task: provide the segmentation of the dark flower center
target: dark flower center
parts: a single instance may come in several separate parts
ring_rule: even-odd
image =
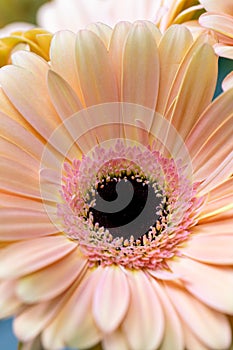
[[[143,236],[147,235],[151,228],[158,226],[158,223],[161,223],[161,219],[163,214],[162,205],[163,196],[156,186],[152,184],[140,175],[131,173],[130,175],[122,175],[118,177],[112,177],[104,178],[96,185],[95,204],[89,208],[89,213],[92,213],[94,224],[98,223],[100,227],[110,230],[109,231],[113,237],[122,237],[125,239],[129,239],[133,235],[135,240],[143,241]]]

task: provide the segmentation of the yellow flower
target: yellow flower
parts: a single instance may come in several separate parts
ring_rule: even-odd
[[[228,89],[212,102],[217,76],[217,59],[207,35],[201,35],[195,42],[187,27],[176,25],[171,27],[162,35],[155,25],[145,21],[139,21],[132,24],[125,22],[118,23],[113,30],[101,23],[75,34],[69,31],[61,31],[54,35],[50,49],[50,64],[34,52],[18,51],[12,55],[12,64],[0,69],[1,194],[0,199],[1,224],[0,235],[1,243],[0,262],[1,318],[15,314],[14,331],[20,341],[30,344],[40,339],[45,349],[60,349],[66,346],[85,349],[100,343],[104,350],[205,349],[228,349],[231,343],[231,330],[228,316],[233,314],[232,196],[233,182],[232,173],[233,157],[232,146],[233,88]]]

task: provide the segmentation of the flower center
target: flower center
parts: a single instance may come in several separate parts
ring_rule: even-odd
[[[189,235],[189,228],[195,220],[195,212],[202,204],[202,200],[195,197],[195,188],[186,175],[182,163],[171,158],[163,157],[160,152],[154,150],[150,147],[129,146],[119,140],[114,146],[103,148],[98,145],[90,156],[84,156],[82,160],[74,160],[72,164],[65,163],[62,190],[62,202],[57,205],[57,214],[64,233],[71,239],[77,241],[82,252],[88,259],[90,266],[101,264],[102,265],[119,264],[133,268],[167,268],[166,260],[179,253],[179,244],[186,240]]]
[[[156,185],[157,184],[152,184],[144,176],[132,173],[127,175],[126,171],[122,171],[118,177],[110,176],[102,178],[97,184],[97,188],[95,194],[95,204],[89,208],[89,215],[91,212],[93,219],[93,224],[98,223],[99,226],[108,229],[113,237],[122,237],[125,239],[129,239],[133,235],[135,240],[143,241],[143,236],[148,234],[149,230],[154,226],[158,226],[158,222],[161,223],[162,217],[160,214],[162,203],[162,196]]]

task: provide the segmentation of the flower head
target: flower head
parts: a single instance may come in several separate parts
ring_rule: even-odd
[[[119,22],[112,31],[107,25],[97,24],[76,34],[69,31],[62,31],[55,34],[51,42],[49,63],[34,52],[18,51],[12,55],[12,64],[0,69],[1,95],[1,117],[0,121],[1,143],[1,233],[0,274],[2,295],[0,317],[15,314],[14,331],[21,341],[28,343],[40,340],[46,349],[60,349],[67,346],[84,349],[100,343],[104,349],[216,349],[227,349],[231,342],[231,330],[228,315],[233,315],[232,232],[232,131],[233,89],[229,88],[212,102],[217,76],[217,57],[209,43],[212,39],[204,34],[195,41],[187,28],[177,25],[171,27],[162,35],[156,26],[146,20],[133,23]]]
[[[207,11],[207,12],[200,17],[199,22],[202,26],[209,29],[214,31],[217,37],[219,42],[215,46],[215,52],[220,56],[227,58],[233,59],[233,4],[231,0],[226,0],[221,2],[214,0],[199,0],[203,5]]]

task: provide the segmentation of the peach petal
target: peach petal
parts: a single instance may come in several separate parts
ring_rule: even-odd
[[[47,324],[55,315],[59,308],[61,303],[59,299],[55,299],[55,300],[43,303],[36,304],[28,307],[14,319],[13,326],[14,332],[19,339],[24,342],[27,342],[32,340],[39,335],[40,332],[45,328]]]
[[[200,55],[202,54],[202,48],[204,44],[212,45],[217,41],[213,39],[213,36],[203,33],[195,40],[187,52],[182,61],[175,77],[171,88],[169,97],[167,102],[166,113],[172,105],[174,101],[176,101],[177,96],[179,93],[185,77],[190,66],[193,59],[197,54]]]
[[[125,318],[122,324],[122,329],[128,341],[131,350],[152,349],[158,347],[162,340],[164,329],[164,316],[160,301],[155,290],[152,287],[151,279],[145,275],[143,271],[134,271],[128,270],[128,279],[131,290],[131,296],[129,308]]]
[[[108,49],[111,38],[112,33],[113,31],[111,27],[103,23],[99,22],[95,23],[90,23],[90,24],[86,26],[86,29],[91,31],[97,35],[103,42],[106,48]]]
[[[3,67],[0,72],[0,81],[4,91],[13,104],[25,118],[44,138],[48,138],[56,126],[59,121],[58,117],[50,101],[46,85],[46,77],[47,71],[40,75],[38,72],[33,72],[28,69],[12,65]],[[17,79],[17,84],[14,83]]]
[[[27,303],[32,303],[44,301],[51,299],[57,296],[67,289],[82,272],[86,265],[86,260],[82,259],[77,249],[57,262],[43,269],[26,276],[22,277],[17,284],[16,292],[20,299]],[[36,284],[37,288],[34,288]]]
[[[233,208],[232,197],[233,190],[232,179],[230,179],[226,181],[221,185],[214,190],[210,192],[210,197],[209,195],[208,201],[203,209],[199,218],[200,219],[206,218],[228,210],[232,208]],[[217,198],[214,198],[214,195],[217,195]],[[224,188],[226,192],[224,194]],[[212,198],[212,194],[213,192],[213,196]]]
[[[42,168],[39,173],[40,175],[40,185],[41,197],[43,201],[50,201],[56,203],[58,203],[61,199],[60,191],[62,190],[62,174],[55,170],[47,168]],[[56,205],[52,206],[49,206],[49,210],[50,208],[54,214],[58,212],[57,211]],[[59,169],[61,173],[61,171],[63,169]],[[47,205],[45,207],[47,210]]]
[[[6,281],[0,282],[0,296],[1,294],[0,303],[0,317],[3,318],[8,317],[17,312],[18,312],[22,304],[15,294],[15,290],[16,282],[12,280],[8,280],[10,281],[4,280]]]
[[[229,218],[225,220],[218,220],[220,221],[215,220],[215,221],[211,223],[212,222],[205,223],[205,221],[201,222],[203,223],[198,223],[198,225],[194,226],[191,230],[192,233],[201,234],[209,233],[211,232],[213,234],[231,234],[232,232],[232,223],[231,218]]]
[[[185,342],[186,348],[188,350],[198,349],[199,350],[207,350],[211,349],[209,347],[204,345],[197,337],[197,336],[193,334],[193,333],[187,326],[183,325],[183,330]]]
[[[1,154],[6,157],[13,161],[19,161],[23,163],[24,164],[30,164],[30,167],[36,171],[38,170],[39,166],[39,161],[34,158],[29,154],[20,148],[16,145],[3,138],[0,135],[0,154]]]
[[[186,144],[189,150],[191,157],[194,158],[199,152],[203,153],[202,151],[202,147],[215,131],[222,125],[231,117],[233,108],[233,89],[229,89],[228,91],[224,93],[219,96],[207,107],[198,120],[190,132],[186,139]]]
[[[166,270],[159,270],[155,269],[157,270],[147,270],[148,272],[151,276],[157,278],[155,279],[168,280],[175,280],[180,277],[178,275],[173,273],[172,271]]]
[[[233,313],[233,301],[232,297],[233,283],[233,271],[230,267],[225,267],[213,266],[201,263],[189,258],[179,258],[168,261],[168,265],[174,273],[180,274],[181,278],[185,284],[185,288],[204,303],[217,310],[224,313]]]
[[[91,309],[92,305],[93,294],[96,287],[97,279],[98,281],[99,269],[87,272],[83,278],[76,287],[72,295],[56,317],[43,333],[42,337],[44,346],[50,349],[62,347],[65,345],[76,348],[88,348],[93,346],[101,340],[102,336],[95,324]]]
[[[0,228],[0,236],[1,240],[6,241],[27,239],[39,237],[57,233],[57,229],[50,221],[47,214],[43,211],[33,210],[34,209],[17,208],[13,207],[9,208],[2,207],[4,208],[0,208],[1,219]]]
[[[218,13],[209,12],[204,14],[199,18],[199,23],[204,27],[211,29],[217,32],[233,39],[233,17],[229,15]]]
[[[15,196],[15,194],[12,194],[1,192],[0,201],[0,207],[10,207],[10,208],[14,207],[24,209],[30,209],[33,211],[43,211],[44,209],[43,203],[41,201],[32,199],[26,198],[22,196]]]
[[[229,347],[231,340],[231,331],[230,326],[228,320],[226,316],[208,307],[188,293],[183,289],[174,284],[166,283],[165,287],[168,294],[170,298],[173,302],[175,308],[181,318],[199,340],[205,344],[208,348],[215,349],[224,349]]]
[[[159,28],[156,25],[155,26],[153,22],[145,20],[143,20],[143,22],[146,26],[151,32],[154,38],[157,45],[158,47],[160,42],[160,41],[162,37],[162,34]]]
[[[167,104],[167,102],[172,84],[178,69],[187,51],[190,47],[193,41],[192,36],[188,29],[184,27],[180,26],[172,26],[166,31],[159,44],[160,66],[160,70],[161,74],[160,79],[158,100],[156,110],[163,115],[164,115]]]
[[[233,149],[232,145],[233,123],[233,115],[229,118],[223,123],[213,133],[204,143],[202,147],[192,160],[194,171],[194,175],[196,180],[198,181],[202,180],[216,169],[223,162]]]
[[[202,234],[192,235],[182,249],[182,254],[193,259],[203,262],[211,264],[224,265],[233,265],[233,248],[232,250],[233,242],[233,227],[232,229],[232,233],[226,234],[211,234],[213,233],[206,234]]]
[[[223,91],[226,91],[232,88],[233,88],[233,72],[232,72],[228,74],[225,78],[222,83],[222,87]],[[232,58],[233,60],[233,57]]]
[[[101,103],[118,101],[118,95],[115,77],[109,54],[101,39],[91,31],[84,30],[79,32],[78,33],[76,39],[76,61],[78,72],[80,82],[86,106],[90,106]],[[96,52],[94,56],[92,55],[93,51]]]
[[[233,215],[233,209],[229,209],[218,213],[212,216],[210,216],[206,218],[200,219],[200,223],[202,224],[205,223],[205,224],[222,222],[222,220],[226,221],[232,219]],[[232,230],[231,231],[232,233]]]
[[[165,350],[174,348],[177,350],[183,350],[184,346],[183,331],[183,324],[181,327],[181,323],[173,306],[166,294],[162,285],[153,280],[153,285],[161,301],[162,306],[164,311],[165,323],[165,329],[163,339],[161,344],[159,348],[161,350]]]
[[[199,1],[205,8],[208,11],[220,12],[221,13],[232,14],[233,16],[233,5],[231,0],[226,0],[219,2],[221,1],[215,0],[199,0]]]
[[[126,107],[119,103],[107,103],[103,104],[100,104],[84,109],[66,120],[66,127],[69,132],[76,141],[77,144],[83,153],[86,154],[92,150],[96,145],[106,141],[115,142],[117,137],[121,137],[122,127],[122,115],[125,111],[126,115],[129,108],[127,105]]]
[[[73,32],[66,30],[62,30],[55,34],[51,42],[50,52],[51,62],[51,68],[57,73],[64,79],[66,80],[76,93],[79,99],[83,102],[83,98],[79,80],[78,77],[75,58],[75,48],[76,36]]]
[[[130,350],[130,349],[125,336],[124,335],[121,330],[116,330],[115,332],[105,335],[105,336],[102,342],[103,346],[105,350]]]
[[[105,333],[110,333],[117,329],[125,314],[128,308],[130,297],[128,282],[124,271],[119,268],[121,267],[113,266],[103,268],[100,279],[98,283],[94,294],[93,305],[93,314],[96,322],[99,328]],[[108,311],[111,310],[111,313]]]
[[[15,243],[4,249],[2,249],[0,256],[0,277],[7,278],[22,276],[35,271],[55,262],[68,254],[74,250],[77,246],[77,244],[70,241],[63,236],[57,235],[59,236],[51,236],[33,239],[27,241]]]
[[[233,150],[216,168],[201,184],[198,189],[198,195],[201,196],[207,193],[218,186],[220,184],[226,180],[226,179],[232,175],[233,161]]]
[[[122,93],[121,98],[124,102],[128,102],[142,105],[151,109],[155,109],[158,92],[159,82],[159,64],[158,51],[155,40],[151,32],[143,22],[136,22],[129,31],[125,45],[123,54],[122,89]],[[148,66],[151,69],[148,71]]]
[[[32,127],[31,127],[23,117],[11,103],[9,103],[9,99],[8,99],[1,86],[0,89],[0,97],[1,113],[9,117],[18,123],[23,127],[28,129],[31,131],[33,131]]]
[[[202,112],[207,106],[210,103],[214,93],[217,77],[217,57],[209,44],[202,44],[194,53],[182,81],[172,115],[172,122],[182,137],[185,138],[195,123]],[[204,71],[202,67],[207,64],[206,63],[207,62],[209,63]],[[202,83],[200,87],[200,79]]]
[[[27,166],[15,161],[13,162],[7,158],[1,157],[1,170],[0,174],[1,190],[5,190],[30,197],[39,199],[41,198],[38,186],[38,174],[34,174],[36,172],[29,168],[30,164],[27,164]]]
[[[22,51],[16,51],[16,52],[12,54],[11,58],[12,62],[13,65],[21,67],[26,69],[32,72],[36,75],[41,78],[42,82],[45,72],[49,69],[48,62],[38,55],[32,52],[24,51],[25,50]]]
[[[83,107],[78,97],[70,85],[59,75],[55,72],[49,69],[48,74],[48,86],[50,95],[54,105],[58,113],[62,120],[64,120],[69,117],[83,108]]]
[[[121,22],[117,23],[113,30],[110,43],[109,46],[109,53],[113,67],[115,73],[119,97],[121,93],[121,82],[122,78],[123,62],[122,60],[124,47],[126,39],[130,29],[133,25],[128,22]]]
[[[44,143],[39,139],[26,128],[19,123],[12,119],[8,116],[0,112],[0,128],[1,136],[13,143],[35,158],[35,159],[40,160],[44,149]],[[57,164],[58,160],[55,155],[55,152],[53,153],[47,151],[47,161],[46,165],[52,167]]]
[[[215,53],[219,56],[230,59],[233,59],[233,46],[228,45],[221,44],[219,43],[220,44],[215,44],[214,47]],[[232,45],[233,45],[233,38],[232,40]],[[232,84],[229,86],[232,87]],[[223,90],[225,90],[224,88]]]

